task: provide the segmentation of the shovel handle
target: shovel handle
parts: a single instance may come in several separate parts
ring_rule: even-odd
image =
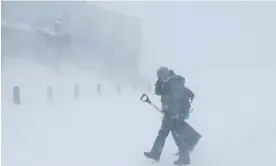
[[[152,106],[158,111],[162,114],[163,114],[162,110],[155,105],[155,104],[151,102],[149,98],[146,94],[142,94],[142,97],[141,95],[140,100],[149,104]]]
[[[151,104],[151,101],[150,101],[148,96],[146,94],[142,94],[142,96],[140,98],[141,101],[146,102],[150,104]]]

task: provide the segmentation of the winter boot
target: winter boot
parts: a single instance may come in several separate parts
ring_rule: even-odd
[[[190,163],[190,159],[189,150],[188,149],[186,150],[180,151],[179,154],[179,159],[174,162],[175,165],[189,165]]]
[[[196,145],[197,144],[193,144],[188,147],[190,152],[192,152],[194,148]],[[179,152],[177,152],[176,151],[175,156],[179,156]]]
[[[191,153],[193,151],[195,147],[198,143],[201,138],[201,136],[199,136],[197,137],[191,141],[192,140],[186,142],[190,142],[188,144],[188,148]],[[179,156],[179,152],[176,152],[175,155],[178,156]]]
[[[144,155],[148,158],[152,159],[158,162],[160,159],[160,155],[156,154],[158,153],[150,152],[144,152]]]

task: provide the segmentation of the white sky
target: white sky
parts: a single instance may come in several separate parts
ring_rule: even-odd
[[[168,65],[182,70],[184,65],[187,71],[192,68],[197,69],[201,68],[204,69],[213,68],[217,69],[225,67],[229,68],[242,67],[258,68],[271,67],[275,66],[276,44],[276,24],[275,20],[276,12],[276,2],[187,2],[99,2],[98,5],[104,7],[135,15],[143,19],[144,25],[144,63],[148,67],[153,66],[155,67],[161,64]],[[148,57],[154,58],[150,62],[146,62]]]

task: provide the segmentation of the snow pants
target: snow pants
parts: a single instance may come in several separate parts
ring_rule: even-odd
[[[172,117],[168,115],[164,115],[163,118],[161,128],[158,133],[158,136],[157,136],[152,148],[151,152],[155,154],[160,157],[164,147],[166,139],[170,132],[175,133],[175,134],[174,138],[177,146],[180,152],[186,151],[188,146],[187,146],[185,141],[181,138],[182,133],[181,135],[179,128],[180,123],[182,123],[179,119],[175,118]]]

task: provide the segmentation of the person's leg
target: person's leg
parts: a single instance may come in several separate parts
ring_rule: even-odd
[[[180,124],[179,125],[179,130],[182,130],[178,132],[182,134],[181,135],[182,139],[186,142],[188,147],[189,147],[190,152],[192,152],[195,147],[198,143],[202,136],[191,126],[186,122],[184,121]],[[175,152],[175,155],[179,155],[178,151],[176,154]]]
[[[180,145],[180,140],[183,141],[184,141],[184,138],[180,139],[177,138],[177,133],[179,133],[178,135],[180,134],[182,138],[183,135],[187,135],[188,134],[184,133],[185,131],[185,127],[186,127],[184,123],[183,124],[184,120],[184,115],[181,115],[178,122],[176,124],[175,130],[173,131],[171,131],[173,138],[175,142],[178,147],[182,145]],[[176,152],[175,155],[179,155],[179,152]]]
[[[171,131],[172,136],[177,146],[181,146],[180,145],[179,139],[177,139],[177,135],[176,132]]]
[[[158,133],[158,136],[157,136],[152,148],[150,152],[145,152],[144,155],[149,158],[153,159],[157,161],[159,160],[165,144],[166,139],[170,132],[173,125],[173,121],[168,117],[165,115],[163,118],[161,128]]]
[[[183,137],[188,144],[190,151],[192,151],[197,144],[200,139],[202,136],[191,126],[186,122],[185,121],[181,124],[183,125]]]
[[[175,124],[176,125],[172,128],[171,132],[174,133],[174,137],[177,147],[178,145],[179,153],[179,158],[178,160],[174,162],[174,164],[179,165],[185,165],[190,164],[190,159],[189,148],[189,144],[184,140],[182,136],[184,131],[179,129],[180,124],[178,124],[183,122],[176,121]]]

